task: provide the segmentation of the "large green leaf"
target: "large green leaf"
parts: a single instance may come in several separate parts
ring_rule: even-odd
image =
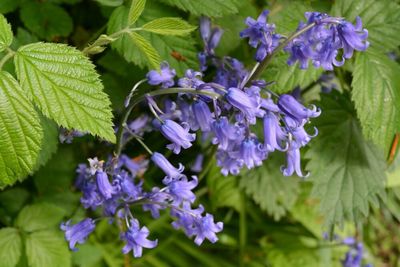
[[[26,253],[28,261],[30,267],[71,267],[71,256],[69,251],[67,247],[67,243],[62,236],[62,233],[59,231],[51,231],[47,230],[45,231],[40,231],[29,234],[26,239]]]
[[[163,17],[165,18],[159,18],[151,21],[143,25],[142,28],[145,31],[165,35],[186,35],[196,29],[196,27],[191,25],[185,21],[179,18],[167,17]]]
[[[133,43],[142,53],[146,58],[150,68],[153,69],[159,69],[159,68],[161,61],[160,56],[153,46],[151,45],[149,41],[139,34],[134,32],[133,31],[130,35]]]
[[[2,228],[0,231],[0,267],[12,267],[16,266],[19,261],[21,254],[22,247],[21,238],[17,229],[13,228]]]
[[[146,1],[147,0],[132,0],[128,15],[128,24],[131,25],[135,23],[142,13],[145,7]]]
[[[15,57],[16,72],[23,88],[31,100],[38,106],[45,116],[55,120],[58,124],[70,129],[72,128],[84,132],[88,132],[110,141],[114,143],[115,137],[112,122],[112,116],[109,98],[103,91],[103,86],[94,68],[94,65],[79,51],[74,48],[62,44],[40,43],[34,43],[19,48]]]
[[[30,173],[36,165],[43,137],[43,132],[40,124],[40,120],[36,111],[15,79],[8,72],[0,72],[0,164],[0,188],[12,184],[18,180],[20,180]]]
[[[239,8],[243,2],[248,2],[249,1],[237,0],[203,0],[199,1],[187,0],[161,0],[166,3],[177,7],[185,11],[187,11],[195,15],[204,15],[214,17],[221,16],[225,14],[230,14],[239,12]],[[249,2],[245,4],[250,4]]]
[[[363,137],[355,111],[347,95],[342,95],[334,91],[329,95],[322,95],[321,100],[318,104],[323,111],[320,117],[313,122],[319,131],[319,136],[313,140],[310,149],[305,156],[310,159],[307,167],[311,172],[311,178],[314,183],[313,194],[321,199],[321,210],[327,225],[343,222],[343,219],[356,220],[361,215],[367,216],[369,212],[369,203],[377,204],[379,197],[384,197],[385,163],[382,151],[378,149],[371,143],[366,141]]]
[[[400,131],[400,67],[396,62],[392,61],[385,55],[375,51],[371,48],[357,56],[353,74],[352,89],[352,100],[354,101],[358,116],[362,126],[364,135],[383,148],[388,152],[395,134]]]
[[[279,220],[295,203],[297,199],[299,191],[299,179],[296,177],[284,177],[280,171],[279,166],[284,164],[283,158],[276,155],[273,155],[268,158],[263,165],[247,172],[240,178],[240,186],[244,189],[246,193],[252,197],[262,210],[266,211],[269,215],[273,216],[275,220]]]
[[[1,14],[0,15],[0,52],[6,49],[7,47],[11,45],[13,39],[13,35],[12,31],[11,26],[7,21],[5,17]]]
[[[39,203],[41,204],[36,204],[28,206],[25,206],[19,214],[16,221],[16,225],[25,231],[30,232],[47,229],[53,227],[58,226],[61,222],[61,220],[64,215],[64,210],[54,205],[46,203]]]
[[[337,0],[332,8],[332,15],[339,16],[343,16],[346,20],[354,22],[356,16],[360,16],[363,23],[363,28],[367,29],[369,33],[369,40],[372,47],[378,48],[385,51],[389,51],[396,48],[400,43],[399,33],[400,31],[400,5],[394,1],[388,0],[382,0],[378,1],[374,0],[359,0],[353,1],[341,0]]]

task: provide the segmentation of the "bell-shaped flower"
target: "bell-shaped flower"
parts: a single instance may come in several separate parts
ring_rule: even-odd
[[[212,123],[211,128],[215,136],[213,139],[213,144],[218,144],[218,148],[224,150],[228,150],[232,143],[240,142],[243,138],[243,133],[242,129],[238,126],[232,125],[229,123],[227,118],[223,116],[216,120]]]
[[[266,158],[267,154],[267,153],[262,144],[258,142],[258,140],[254,138],[247,138],[242,141],[242,142],[240,146],[239,151],[237,152],[235,157],[236,157],[240,160],[246,165],[248,169],[252,169],[256,166],[258,166],[262,165],[262,161]]]
[[[214,223],[214,219],[213,215],[206,213],[207,214],[203,217],[197,218],[195,222],[195,231],[194,235],[196,236],[194,240],[194,241],[198,246],[202,244],[205,239],[207,239],[211,242],[214,243],[219,240],[216,234],[217,233],[223,230],[223,223],[221,222]]]
[[[160,66],[160,71],[155,70],[151,70],[151,71],[147,73],[146,77],[150,85],[160,85],[160,83],[163,88],[167,88],[170,87],[174,85],[174,78],[176,74],[175,70],[170,68],[168,63],[166,62],[162,62]]]
[[[221,173],[225,176],[229,175],[230,174],[234,175],[238,175],[243,165],[243,161],[236,158],[232,156],[232,152],[225,151],[221,150],[218,150],[216,155],[217,159],[217,166],[221,167]]]
[[[290,146],[290,147],[286,152],[286,157],[287,163],[286,167],[284,166],[281,167],[281,170],[284,176],[290,176],[294,174],[295,172],[299,177],[303,177],[305,178],[309,176],[309,173],[308,173],[304,175],[301,169],[301,163],[300,152],[299,148]]]
[[[188,201],[191,203],[195,202],[196,196],[192,191],[197,185],[198,184],[198,180],[196,176],[192,176],[192,180],[188,181],[186,177],[184,177],[178,180],[171,180],[165,179],[164,178],[163,183],[167,185],[167,189],[166,192],[170,194],[172,196],[173,200],[173,205],[178,205],[182,203],[184,201]]]
[[[103,171],[98,171],[96,174],[96,181],[97,187],[100,193],[105,200],[110,199],[115,192],[115,190],[113,186],[111,184],[108,177],[107,173]]]
[[[164,172],[169,179],[174,179],[176,180],[185,176],[185,175],[181,173],[184,171],[184,167],[180,162],[178,168],[175,168],[168,160],[165,156],[160,153],[156,152],[154,152],[151,158],[154,163]]]
[[[261,103],[256,103],[258,102],[256,98],[251,97],[245,92],[237,88],[233,87],[229,88],[227,93],[225,96],[228,102],[233,106],[238,109],[245,115],[250,124],[255,124],[256,120],[256,115],[258,115],[260,111],[260,109]]]
[[[149,232],[148,228],[144,226],[140,228],[138,220],[134,219],[130,219],[130,225],[127,231],[120,236],[122,240],[126,241],[126,243],[122,250],[123,253],[126,254],[132,250],[135,258],[141,257],[142,255],[143,248],[147,248],[151,249],[157,246],[157,240],[153,241],[147,239]]]
[[[70,225],[70,221],[61,224],[60,227],[65,233],[65,238],[69,243],[69,248],[74,251],[76,251],[75,245],[78,243],[79,244],[83,244],[86,240],[89,234],[93,232],[95,228],[95,224],[94,220],[90,218],[87,218],[74,225]]]
[[[319,109],[313,105],[312,104],[312,109],[309,109],[305,107],[300,103],[292,96],[287,94],[284,94],[279,97],[278,104],[278,106],[280,109],[285,115],[289,116],[296,121],[298,125],[302,125],[307,119],[312,118],[318,117],[321,113],[320,109]]]
[[[360,17],[356,17],[356,25],[353,25],[349,22],[343,21],[337,25],[338,36],[342,42],[344,51],[344,55],[343,56],[347,59],[351,58],[354,50],[361,51],[365,51],[368,47],[370,42],[366,41],[368,36],[368,32],[366,29],[362,29],[362,22]]]
[[[192,109],[196,123],[196,124],[203,132],[207,132],[211,130],[212,114],[208,106],[205,102],[201,100],[196,100],[192,105]]]
[[[276,115],[272,112],[267,112],[263,119],[264,127],[264,145],[266,149],[268,152],[272,152],[276,150],[283,151],[287,150],[288,146],[287,142],[285,147],[282,146],[282,144],[287,138],[287,134],[283,131],[281,125],[280,127],[279,121]]]
[[[197,135],[189,133],[189,125],[186,123],[182,123],[183,127],[177,123],[171,120],[165,120],[162,124],[160,128],[161,133],[163,134],[165,138],[166,138],[172,142],[172,144],[168,145],[167,148],[171,150],[176,154],[180,153],[182,146],[185,150],[186,149],[192,146],[192,142],[195,140],[196,136]]]

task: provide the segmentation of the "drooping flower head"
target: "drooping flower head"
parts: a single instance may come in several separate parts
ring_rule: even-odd
[[[176,154],[179,154],[182,148],[186,149],[192,146],[192,142],[196,139],[196,134],[189,133],[189,125],[186,123],[182,123],[183,127],[174,121],[170,120],[166,120],[161,124],[160,130],[164,137],[173,142],[166,147],[171,150]]]
[[[95,225],[94,220],[90,218],[87,218],[74,225],[71,225],[69,220],[65,223],[62,223],[60,227],[65,233],[65,238],[69,243],[69,248],[74,251],[78,250],[75,247],[77,243],[79,244],[83,244],[86,240],[89,234],[90,234],[94,231],[95,227]]]
[[[137,219],[130,219],[130,225],[128,229],[125,233],[121,235],[121,239],[125,241],[126,243],[122,250],[123,253],[126,254],[133,250],[133,257],[137,258],[142,256],[143,248],[153,248],[157,246],[157,240],[153,241],[147,239],[150,233],[147,227],[144,226],[140,229],[139,223]]]
[[[182,173],[184,171],[184,167],[180,162],[178,168],[175,168],[165,157],[165,156],[157,152],[154,152],[151,158],[154,163],[164,172],[169,179],[178,179],[184,176]]]
[[[167,62],[163,62],[160,66],[160,71],[155,70],[151,70],[151,71],[147,73],[146,77],[150,85],[160,85],[160,83],[163,88],[166,88],[170,87],[174,85],[174,80],[173,80],[176,74],[175,70],[170,68],[168,63]]]

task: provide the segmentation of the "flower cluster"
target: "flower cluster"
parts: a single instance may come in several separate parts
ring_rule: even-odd
[[[364,250],[363,245],[361,242],[357,242],[353,237],[348,237],[342,240],[342,244],[343,244],[349,247],[349,251],[345,254],[345,258],[342,261],[342,266],[345,267],[373,267],[371,263],[363,265],[363,259],[365,255],[365,251]]]

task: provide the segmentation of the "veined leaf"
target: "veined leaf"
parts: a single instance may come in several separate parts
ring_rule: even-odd
[[[41,230],[44,230],[49,228],[58,226],[61,222],[61,220],[64,215],[64,211],[60,208],[54,205],[46,203],[39,203],[41,204],[36,204],[28,206],[25,206],[19,214],[16,221],[17,226],[25,231],[30,232]]]
[[[27,236],[26,241],[26,253],[28,261],[30,267],[48,267],[52,266],[63,267],[71,267],[71,256],[69,251],[67,247],[67,243],[62,236],[61,231],[52,231],[46,230],[32,233]]]
[[[153,20],[149,22],[142,26],[142,29],[146,31],[164,35],[185,35],[191,32],[196,29],[196,27],[191,25],[185,21],[179,18],[175,18],[165,17],[166,18],[161,18]]]
[[[231,14],[236,13],[240,10],[238,9],[244,1],[240,0],[203,0],[199,1],[183,0],[162,0],[163,2],[177,7],[185,11],[187,11],[195,15],[204,15],[212,17],[216,17],[221,16],[227,14]]]
[[[0,15],[0,52],[5,50],[7,47],[11,45],[13,39],[13,35],[12,31],[11,26],[7,21],[5,17],[1,14]]]
[[[40,151],[35,170],[38,169],[43,165],[45,165],[52,156],[57,150],[59,141],[58,136],[59,134],[57,125],[51,120],[47,118],[40,114],[39,115],[39,116],[43,130],[44,135],[43,138],[43,142],[42,142]]]
[[[352,100],[354,101],[358,116],[362,126],[364,135],[375,143],[381,146],[388,153],[395,134],[400,131],[400,67],[396,62],[392,61],[384,54],[382,54],[370,48],[365,52],[357,54],[353,75],[352,88]]]
[[[129,10],[128,19],[128,24],[131,25],[135,23],[142,13],[144,9],[146,2],[146,0],[132,0],[132,2]]]
[[[18,180],[20,180],[30,173],[36,165],[43,137],[43,131],[40,124],[40,120],[36,111],[24,93],[15,79],[8,72],[0,72],[0,164],[0,188],[12,184]]]
[[[101,5],[115,7],[122,5],[124,1],[122,0],[94,0],[97,2],[101,4]]]
[[[344,219],[355,220],[361,215],[367,216],[369,212],[369,202],[377,205],[379,197],[384,197],[385,167],[385,161],[381,151],[363,137],[355,111],[348,97],[334,91],[329,95],[321,95],[321,101],[317,104],[323,111],[320,117],[313,121],[319,132],[319,136],[312,141],[310,149],[306,154],[310,161],[307,167],[312,173],[310,179],[314,182],[313,195],[321,199],[321,210],[327,225],[342,223]]]
[[[16,266],[19,261],[21,255],[22,245],[21,238],[17,229],[13,228],[2,228],[0,231],[0,267],[12,267]]]
[[[110,141],[114,143],[115,139],[114,131],[112,127],[112,116],[109,98],[103,91],[103,86],[96,72],[92,63],[79,51],[74,48],[61,44],[39,43],[34,43],[19,48],[15,57],[16,72],[22,87],[30,99],[37,105],[44,115],[56,121],[57,124],[69,129],[75,129],[84,132],[88,132]]]
[[[155,49],[144,37],[139,34],[133,32],[130,34],[133,42],[142,53],[144,54],[148,61],[149,65],[151,69],[159,69],[161,61],[160,55],[158,53]]]

